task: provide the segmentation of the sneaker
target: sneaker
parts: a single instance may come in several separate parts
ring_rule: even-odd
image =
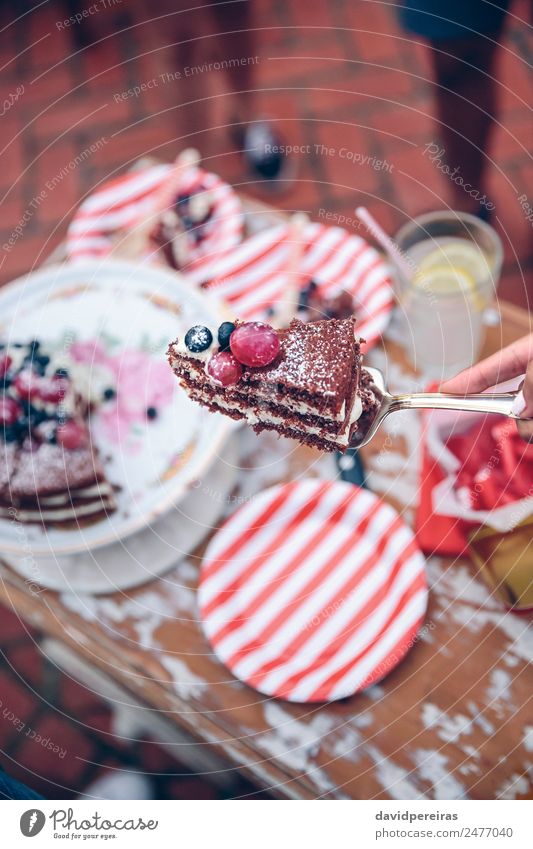
[[[152,784],[144,774],[138,772],[113,770],[108,772],[91,783],[80,795],[80,799],[86,798],[104,800],[131,800],[154,799]]]
[[[275,131],[270,123],[266,121],[257,121],[246,126],[241,134],[239,141],[247,171],[254,179],[272,188],[285,188],[288,180],[292,178],[293,164],[288,156],[283,152],[284,146],[283,140]]]

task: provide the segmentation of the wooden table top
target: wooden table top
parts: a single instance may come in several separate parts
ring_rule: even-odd
[[[154,708],[199,743],[208,744],[219,756],[275,795],[287,798],[533,798],[533,673],[529,664],[533,655],[533,629],[527,619],[507,612],[489,593],[468,562],[430,558],[427,564],[430,596],[425,628],[404,661],[385,679],[362,694],[330,705],[298,706],[264,697],[236,680],[213,656],[199,623],[195,593],[202,547],[162,576],[137,589],[98,597],[45,591],[35,596],[22,577],[0,562],[0,599],[47,635],[63,642],[87,663],[120,684],[134,702]],[[386,432],[363,451],[371,489],[384,494],[411,521],[416,500],[416,476],[406,435],[419,425],[414,412],[414,417],[404,433]],[[485,354],[532,330],[528,313],[501,303],[502,324],[489,329]],[[309,449],[299,448],[285,467],[285,480],[301,472],[324,475],[323,459]],[[404,374],[410,372],[401,349],[392,342],[378,354]],[[253,467],[259,446],[273,437],[250,438],[243,463]],[[379,464],[386,439],[388,462]]]

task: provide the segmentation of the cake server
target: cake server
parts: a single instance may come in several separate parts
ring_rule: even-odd
[[[414,393],[393,395],[387,390],[383,375],[379,369],[365,366],[365,370],[372,376],[374,394],[380,403],[375,412],[373,417],[362,430],[357,430],[352,439],[351,447],[359,448],[368,443],[374,436],[386,417],[390,414],[405,409],[420,409],[453,410],[469,412],[499,414],[515,419],[521,418],[512,411],[513,404],[520,390],[496,393],[485,392],[480,394],[460,395],[440,393]]]

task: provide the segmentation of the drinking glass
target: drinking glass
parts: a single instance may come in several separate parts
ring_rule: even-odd
[[[476,362],[484,339],[484,316],[495,295],[501,269],[503,253],[501,242],[493,228],[473,215],[451,211],[442,211],[423,215],[404,225],[397,234],[396,241],[405,261],[406,271],[398,281],[400,307],[405,320],[406,348],[413,365],[428,378],[445,379]]]

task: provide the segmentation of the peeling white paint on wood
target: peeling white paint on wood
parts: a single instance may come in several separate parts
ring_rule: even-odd
[[[510,778],[506,780],[500,788],[496,791],[495,798],[498,799],[508,799],[512,800],[517,798],[517,796],[527,794],[530,787],[528,780],[523,775],[513,774]]]
[[[490,707],[498,713],[503,713],[504,707],[510,710],[514,709],[511,700],[511,688],[513,679],[509,673],[502,669],[492,669],[489,678],[490,683],[486,691],[487,702],[491,703]]]
[[[379,748],[373,745],[366,745],[365,751],[371,758],[375,765],[374,775],[391,798],[401,800],[427,799],[428,797],[417,784],[414,770],[410,772],[382,754]]]
[[[464,799],[468,797],[464,786],[447,768],[448,759],[439,751],[420,748],[415,750],[411,755],[421,777],[430,784],[431,790],[427,797],[437,800]]]
[[[192,698],[200,698],[205,695],[206,689],[208,683],[191,671],[185,662],[176,656],[172,656],[168,654],[161,654],[159,660],[161,664],[171,676],[171,683],[175,693],[181,698],[185,700]]]
[[[438,737],[445,742],[456,742],[463,735],[467,735],[471,733],[474,720],[460,713],[453,716],[449,716],[434,704],[429,702],[423,704],[421,713],[424,726],[428,729],[435,729]]]

